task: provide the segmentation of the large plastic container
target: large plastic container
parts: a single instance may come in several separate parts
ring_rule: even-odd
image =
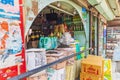
[[[27,70],[31,70],[44,65],[47,63],[46,58],[46,53],[45,49],[41,48],[42,49],[32,48],[27,50],[26,51],[26,60]]]
[[[46,53],[45,49],[39,49],[34,48],[26,50],[26,59],[27,71],[29,71],[44,65],[47,64],[46,57]],[[47,74],[45,70],[42,71],[28,77],[28,80],[47,80]]]

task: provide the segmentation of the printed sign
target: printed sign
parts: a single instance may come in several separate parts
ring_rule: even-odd
[[[19,20],[20,19],[20,15],[19,4],[19,0],[0,0],[0,17],[12,19],[16,19]]]
[[[5,68],[1,70],[0,71],[0,80],[5,80],[13,76],[14,76],[18,75],[17,70],[18,72],[17,66],[14,66],[10,68]]]
[[[22,73],[25,72],[26,68],[25,67],[25,60],[24,45],[23,47],[24,41],[24,36],[23,19],[23,9],[21,5],[22,4],[22,0],[0,0],[0,80],[7,80],[7,79]]]

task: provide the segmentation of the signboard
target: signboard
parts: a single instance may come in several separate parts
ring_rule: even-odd
[[[20,15],[19,4],[19,0],[0,0],[0,17],[5,18],[14,19],[18,19],[19,21]]]
[[[23,19],[23,12],[21,4],[22,4],[22,0],[0,0],[0,80],[5,80],[9,78],[17,75],[21,73],[25,72],[26,68],[25,70],[25,60],[24,45],[23,47],[24,41],[24,36]]]

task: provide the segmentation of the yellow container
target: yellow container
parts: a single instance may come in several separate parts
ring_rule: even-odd
[[[104,68],[103,63],[103,58],[101,56],[97,56],[89,55],[86,59],[82,59],[81,64],[81,69],[82,73],[88,73],[101,76],[103,75],[103,66]]]
[[[81,73],[80,76],[80,80],[102,80],[102,78],[101,77],[90,74],[86,73]]]
[[[78,78],[80,74],[81,64],[81,60],[76,60],[75,63],[75,68],[76,66],[75,70],[76,68],[75,73],[75,78]]]
[[[65,80],[75,80],[75,74],[76,70],[75,72],[76,68],[75,70],[76,66],[75,68],[75,63],[71,65],[67,65],[66,68],[66,73]]]
[[[89,55],[88,54],[87,59],[96,60],[103,61],[104,60],[102,56]]]

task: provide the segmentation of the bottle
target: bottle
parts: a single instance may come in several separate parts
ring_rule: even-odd
[[[40,37],[39,44],[39,48],[44,48],[44,37]]]
[[[76,24],[76,31],[78,31],[78,26]]]
[[[36,33],[36,37],[38,41],[39,39],[39,33],[37,29]]]
[[[75,32],[76,30],[76,24],[75,26]]]
[[[35,40],[35,36],[33,31],[31,34],[31,41],[34,41]]]
[[[81,24],[80,26],[80,32],[81,30]]]
[[[32,32],[31,37],[32,48],[34,48],[35,36],[34,32]]]
[[[75,25],[74,24],[73,28],[74,26],[73,31],[75,31]]]

